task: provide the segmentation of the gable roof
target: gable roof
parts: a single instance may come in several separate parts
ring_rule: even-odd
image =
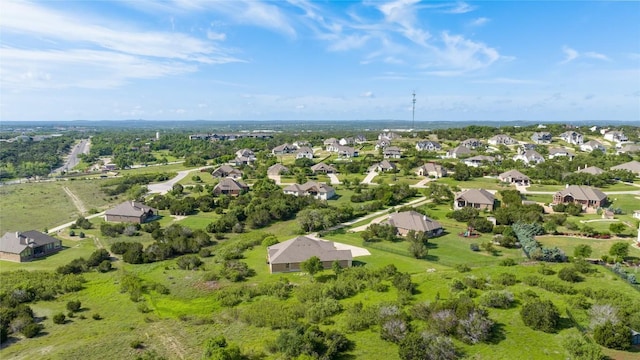
[[[469,189],[458,194],[455,199],[462,199],[469,203],[494,205],[495,196],[491,193],[484,189]]]
[[[0,251],[15,254],[19,254],[28,247],[37,247],[52,243],[61,241],[48,235],[35,230],[31,230],[24,232],[6,232],[0,239]]]
[[[450,154],[456,153],[454,154],[471,154],[471,150],[464,146],[459,146],[452,149],[447,152]]]
[[[605,172],[604,170],[600,168],[595,166],[590,166],[592,167],[585,167],[584,169],[580,169],[575,172],[578,173],[586,173],[594,175],[598,175],[603,173]]]
[[[321,163],[316,164],[311,167],[311,170],[315,172],[318,171],[330,171],[337,172],[337,168],[336,170],[333,166],[325,164],[326,163],[321,162]]]
[[[150,211],[156,213],[159,211],[155,209],[140,202],[130,201],[126,201],[106,211],[105,215],[121,216],[134,217],[138,217],[142,216]]]
[[[606,199],[607,195],[598,189],[596,188],[585,186],[575,185],[571,185],[566,188],[556,193],[555,196],[563,196],[571,195],[574,199],[578,200],[582,200],[601,201]]]
[[[637,174],[640,174],[640,162],[636,161],[631,161],[626,163],[625,163],[609,168],[612,170],[628,170]]]
[[[389,216],[388,223],[392,226],[398,228],[417,231],[427,232],[442,228],[440,223],[431,219],[426,216],[415,211],[407,211],[401,212],[394,213]]]
[[[237,174],[242,175],[242,171],[233,167],[225,164],[215,169],[212,173],[213,176],[217,176],[219,175],[226,176],[230,174]]]
[[[213,188],[215,189],[219,189],[225,191],[229,191],[238,190],[236,191],[246,190],[249,188],[246,184],[239,182],[231,178],[222,178],[218,184]]]
[[[282,172],[286,172],[290,170],[285,166],[279,163],[276,163],[268,168],[267,173],[271,175],[278,175],[282,173]]]
[[[300,263],[316,255],[321,261],[352,260],[353,256],[350,250],[337,250],[335,244],[330,241],[317,240],[304,236],[297,237],[271,246],[267,248],[268,255],[270,264],[295,263]]]

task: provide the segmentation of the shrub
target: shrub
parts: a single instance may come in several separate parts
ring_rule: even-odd
[[[194,255],[184,255],[186,256],[181,256],[176,262],[177,266],[181,269],[186,270],[192,270],[197,269],[201,264],[202,266],[202,262],[198,256]]]
[[[278,243],[278,239],[274,236],[268,236],[262,240],[262,246],[267,247],[274,245]]]
[[[565,281],[572,282],[579,282],[583,280],[583,279],[579,274],[576,268],[574,267],[563,267],[558,273],[558,277],[563,280]]]
[[[112,268],[112,266],[111,261],[107,260],[104,260],[99,264],[97,268],[99,272],[104,273],[109,272]]]
[[[506,309],[511,307],[514,301],[514,295],[509,291],[489,291],[483,295],[480,299],[480,303],[484,306],[495,308],[499,308]]]
[[[513,266],[517,265],[516,261],[514,259],[508,258],[500,261],[499,265],[502,266]]]
[[[548,300],[533,299],[523,305],[520,314],[523,321],[527,326],[535,330],[540,330],[548,333],[555,332],[559,324],[560,316],[558,308],[554,305],[552,301]]]
[[[68,311],[75,312],[79,311],[81,308],[81,302],[78,300],[74,300],[76,301],[71,301],[67,302],[66,307]]]
[[[470,249],[475,252],[481,251],[480,250],[480,246],[476,243],[471,243],[470,245]]]
[[[579,360],[601,360],[605,358],[599,346],[587,340],[583,337],[576,334],[572,334],[563,339],[562,344],[565,350],[569,353],[570,359]]]
[[[631,333],[629,328],[625,325],[621,323],[617,324],[614,324],[609,321],[595,328],[593,335],[594,339],[598,344],[608,348],[620,350],[628,350],[631,346]]]
[[[131,340],[130,347],[133,349],[140,349],[144,347],[143,344],[143,342],[139,340],[133,340],[132,342]]]
[[[23,327],[20,332],[27,338],[32,338],[38,335],[43,329],[43,325],[35,323],[36,322],[31,322]]]
[[[58,313],[54,315],[52,319],[55,324],[64,324],[66,319],[66,316],[62,313]]]
[[[505,286],[511,286],[516,284],[517,280],[516,276],[514,274],[506,273],[502,273],[495,277],[494,282],[494,283],[499,284]]]
[[[102,320],[102,318],[100,314],[98,313],[94,313],[93,315],[92,313],[92,318],[95,320]]]
[[[455,267],[456,270],[461,273],[468,272],[472,271],[471,270],[471,269],[468,265],[464,264],[456,264]]]

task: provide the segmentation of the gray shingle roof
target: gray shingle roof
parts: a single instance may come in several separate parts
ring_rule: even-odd
[[[611,170],[628,170],[637,174],[640,174],[640,162],[636,161],[632,161],[611,167]]]
[[[460,193],[456,196],[456,200],[461,199],[465,200],[467,203],[482,204],[487,204],[492,205],[494,204],[495,196],[486,190],[484,189],[470,189]]]
[[[148,212],[152,211],[157,214],[158,210],[150,207],[140,202],[130,201],[126,201],[109,210],[105,212],[106,215],[121,216],[135,217],[139,217]]]
[[[604,170],[600,168],[595,166],[590,166],[592,167],[587,167],[583,169],[577,170],[576,173],[586,173],[594,175],[598,175],[603,173],[605,172]]]
[[[306,260],[316,255],[322,261],[348,260],[352,260],[353,256],[350,250],[337,250],[333,242],[312,239],[304,236],[300,236],[281,243],[270,246],[267,250],[270,264],[294,263],[298,263]]]
[[[427,232],[442,228],[440,223],[427,217],[426,216],[415,211],[407,211],[391,214],[389,217],[388,223],[392,226],[403,229],[418,231]]]
[[[279,175],[283,172],[286,172],[290,170],[285,166],[281,164],[278,163],[273,165],[268,168],[267,173],[271,175]]]
[[[529,180],[530,178],[524,174],[517,170],[513,169],[506,172],[502,173],[499,175],[499,179],[505,179],[510,178],[518,180]]]
[[[0,239],[0,251],[15,254],[19,254],[28,247],[37,247],[52,243],[58,242],[59,240],[43,233],[33,230],[23,232],[6,232]]]

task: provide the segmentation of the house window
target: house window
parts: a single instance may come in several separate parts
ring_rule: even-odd
[[[288,270],[290,270],[290,266],[291,264],[290,263],[286,263],[285,265],[285,269]]]

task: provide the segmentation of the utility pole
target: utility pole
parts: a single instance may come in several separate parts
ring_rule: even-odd
[[[413,103],[412,112],[412,129],[416,128],[415,127],[414,125],[415,123],[415,113],[416,95],[415,91],[414,89],[412,96],[413,94],[412,105]]]

